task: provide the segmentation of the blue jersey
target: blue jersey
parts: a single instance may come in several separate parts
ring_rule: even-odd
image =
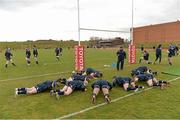
[[[149,53],[147,52],[145,52],[143,56],[144,60],[149,60]]]
[[[11,56],[13,56],[11,52],[10,51],[6,51],[5,54],[5,56],[6,60],[10,60],[11,58]]]
[[[139,80],[140,81],[147,81],[154,78],[155,77],[151,74],[146,73],[144,74],[140,74],[136,76]]]
[[[137,75],[142,74],[146,72],[147,72],[148,68],[149,67],[143,66],[141,66],[133,70],[132,71],[132,75]]]
[[[31,54],[31,52],[28,48],[26,51],[26,57],[29,58],[30,58]]]
[[[96,72],[97,71],[91,68],[87,68],[86,70],[86,74],[89,75],[92,73]]]
[[[84,82],[79,80],[74,80],[76,81],[69,81],[65,84],[70,87],[74,90],[80,90],[84,91],[86,87],[84,84]]]
[[[38,93],[41,92],[43,92],[47,90],[51,90],[52,89],[52,85],[53,81],[48,80],[46,81],[36,85],[35,88],[36,88]]]
[[[113,82],[113,86],[117,86],[115,85],[121,86],[126,83],[131,84],[132,80],[131,78],[127,77],[116,77],[114,81]]]
[[[38,52],[37,48],[33,48],[33,54],[36,58],[38,56]]]
[[[118,57],[118,60],[122,60],[126,59],[126,54],[124,50],[120,50],[116,53]]]
[[[70,77],[74,80],[76,80],[85,81],[86,77],[85,75],[84,75],[75,74]]]
[[[162,54],[162,52],[161,48],[156,48],[156,55],[158,56]]]

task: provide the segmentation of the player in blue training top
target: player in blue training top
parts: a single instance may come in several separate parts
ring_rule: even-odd
[[[169,82],[161,80],[159,82],[152,74],[146,73],[137,75],[134,76],[134,80],[135,82],[142,81],[140,82],[145,82],[149,85],[147,86],[153,87],[154,86],[158,86],[162,89],[166,86],[170,85],[169,84]]]
[[[92,101],[93,105],[94,104],[96,103],[96,99],[99,92],[102,91],[106,102],[109,103],[110,103],[109,93],[109,89],[110,91],[112,89],[112,85],[109,81],[105,80],[98,80],[94,82],[91,86],[93,90]]]
[[[38,50],[36,46],[34,44],[33,46],[33,52],[34,58],[36,62],[36,64],[39,64],[38,59]]]
[[[144,56],[140,58],[139,63],[143,62],[141,61],[143,60],[148,64],[149,64],[153,63],[149,61],[149,53],[145,50],[144,49],[143,55]]]
[[[134,81],[134,80],[128,77],[126,77],[114,76],[113,79],[113,87],[118,86],[122,86],[123,87],[125,91],[129,91],[133,90],[134,91],[139,91],[137,90],[142,89],[145,87],[143,86],[137,86]]]
[[[157,46],[159,47],[156,48],[156,58],[154,62],[154,65],[155,63],[159,58],[159,63],[161,63],[162,53],[162,48],[161,47],[162,45],[161,44]]]
[[[43,92],[47,90],[57,89],[58,86],[59,88],[61,80],[57,79],[59,80],[53,80],[55,81],[51,80],[48,80],[38,84],[37,85],[30,88],[25,87],[21,88],[17,88],[15,89],[15,93],[16,95],[27,94],[32,94],[39,93]]]
[[[65,85],[62,90],[58,89],[60,90],[51,90],[50,93],[51,96],[56,95],[56,98],[59,99],[61,95],[62,96],[64,95],[67,96],[73,93],[73,91],[77,90],[86,91],[87,91],[86,87],[88,83],[85,79],[85,81],[76,80],[72,80],[74,81],[67,81]]]
[[[151,69],[146,66],[141,66],[137,68],[132,70],[131,73],[132,76],[146,73],[150,73],[156,75],[157,75],[157,72],[153,72]]]
[[[6,63],[5,66],[7,68],[9,63],[10,63],[14,66],[16,66],[13,61],[12,58],[13,54],[11,52],[10,48],[7,48],[5,52]]]
[[[56,57],[59,62],[60,59],[61,54],[62,56],[62,48],[58,47],[55,48]]]
[[[87,68],[84,72],[83,74],[89,76],[91,79],[96,78],[100,78],[104,75],[102,73],[92,68]]]
[[[30,60],[31,54],[31,52],[29,48],[26,48],[26,53],[25,51],[27,64],[29,66],[31,62]]]

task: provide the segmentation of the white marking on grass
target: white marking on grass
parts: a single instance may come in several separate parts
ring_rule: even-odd
[[[69,73],[69,71],[65,72],[63,72],[51,73],[38,75],[27,76],[15,78],[13,78],[1,80],[0,81],[1,82],[9,81],[16,80],[26,79],[38,77],[46,76],[60,74]]]
[[[80,114],[86,112],[90,110],[94,110],[93,109],[101,107],[107,104],[108,103],[102,103],[100,104],[86,108],[77,112],[76,112],[62,116],[63,117],[55,118],[58,119],[64,119]],[[136,94],[142,93],[143,91],[147,91],[152,89],[154,87],[150,87],[144,90],[132,93],[128,94],[124,96],[119,97],[111,101],[111,103],[113,103],[128,97],[132,96]],[[168,81],[171,82],[178,80],[179,78],[180,80],[180,77],[175,78]]]

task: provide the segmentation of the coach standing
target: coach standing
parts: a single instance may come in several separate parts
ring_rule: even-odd
[[[159,58],[159,63],[161,63],[162,52],[161,45],[161,43],[156,49],[156,58],[154,62],[155,65],[155,63]]]
[[[124,63],[124,59],[126,59],[126,54],[124,50],[123,51],[123,47],[119,47],[121,48],[116,52],[118,53],[116,53],[118,57],[117,65],[117,69],[119,72],[119,64],[121,64],[121,70],[123,70]]]

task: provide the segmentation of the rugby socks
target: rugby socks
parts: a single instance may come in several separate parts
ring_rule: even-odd
[[[36,63],[37,64],[39,64],[37,60]]]
[[[153,83],[153,86],[160,86],[162,85],[158,82],[159,83]]]
[[[13,66],[17,66],[13,63],[12,64]]]
[[[59,95],[64,95],[64,91],[60,91],[59,89],[58,94]]]
[[[170,63],[169,61],[169,65],[172,65],[171,61]]]
[[[138,89],[136,87],[134,88],[129,87],[128,86],[127,91],[134,90]]]
[[[135,86],[135,88],[138,88],[143,89],[145,87],[143,86]]]
[[[167,81],[160,80],[159,82],[158,80],[159,84],[165,83],[163,84],[167,84]]]
[[[6,63],[5,65],[6,69],[8,65]]]
[[[18,88],[18,91],[25,91],[27,89],[25,88]]]
[[[23,91],[18,91],[18,95],[21,94],[26,94],[28,92],[25,90]]]

